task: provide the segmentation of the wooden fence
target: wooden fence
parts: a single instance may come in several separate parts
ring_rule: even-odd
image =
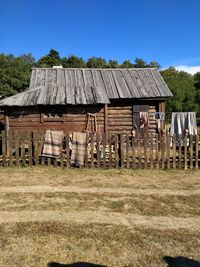
[[[87,151],[85,155],[85,167],[90,168],[122,168],[145,169],[198,169],[200,165],[200,156],[199,135],[193,136],[186,136],[182,137],[181,135],[171,137],[167,132],[162,135],[160,134],[148,136],[147,135],[134,137],[127,134],[114,134],[107,136],[104,134],[87,134]],[[7,132],[3,131],[0,135],[0,167],[29,166],[33,166],[41,165],[67,167],[71,167],[70,161],[71,159],[71,142],[72,136],[68,133],[66,133],[62,144],[60,148],[60,155],[57,159],[41,157],[45,134],[44,132],[39,132],[27,131],[29,132],[11,131]]]

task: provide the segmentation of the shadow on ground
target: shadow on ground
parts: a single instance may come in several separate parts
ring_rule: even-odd
[[[195,260],[184,257],[178,256],[180,257],[174,257],[166,256],[162,259],[168,264],[168,267],[200,267],[200,262],[196,261]]]
[[[104,265],[102,265],[95,264],[84,262],[80,262],[69,264],[62,264],[54,262],[50,262],[52,263],[48,263],[47,267],[108,267]]]

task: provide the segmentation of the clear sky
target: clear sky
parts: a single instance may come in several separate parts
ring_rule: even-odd
[[[72,54],[82,57],[86,60],[93,56],[102,57],[107,60],[112,59],[117,59],[120,63],[129,58],[132,62],[137,57],[142,58],[148,62],[155,60],[159,62],[163,68],[172,65],[190,67],[200,67],[200,0],[0,0],[0,51],[7,54],[12,53],[17,56],[29,52],[37,59],[48,53],[51,48],[59,51],[61,56],[68,56]]]

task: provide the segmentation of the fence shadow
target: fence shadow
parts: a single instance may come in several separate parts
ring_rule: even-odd
[[[96,264],[84,262],[79,262],[68,264],[62,264],[54,262],[49,262],[51,263],[48,263],[47,267],[108,267],[104,265],[102,265]]]
[[[184,257],[181,256],[177,257],[164,256],[163,259],[168,265],[168,267],[200,267],[200,262],[196,261],[195,260]]]

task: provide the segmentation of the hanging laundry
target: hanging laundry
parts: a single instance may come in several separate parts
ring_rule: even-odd
[[[171,135],[175,134],[178,135],[183,135],[185,131],[188,131],[189,135],[197,135],[197,130],[196,117],[196,113],[194,112],[180,112],[176,113],[174,112],[172,113],[171,128]]]
[[[43,147],[42,156],[46,157],[57,158],[59,157],[60,153],[60,148],[63,141],[64,136],[63,131],[55,131],[47,130],[45,135],[45,139]]]
[[[82,166],[84,165],[84,161],[87,150],[86,133],[77,132],[73,132],[72,150],[71,161],[71,163],[72,165],[77,167]]]
[[[139,126],[140,128],[144,128],[148,126],[149,116],[148,117],[148,112],[139,112]]]
[[[159,130],[163,128],[163,124],[165,120],[165,112],[155,112],[154,116],[155,114],[156,125],[157,123],[157,129]]]

